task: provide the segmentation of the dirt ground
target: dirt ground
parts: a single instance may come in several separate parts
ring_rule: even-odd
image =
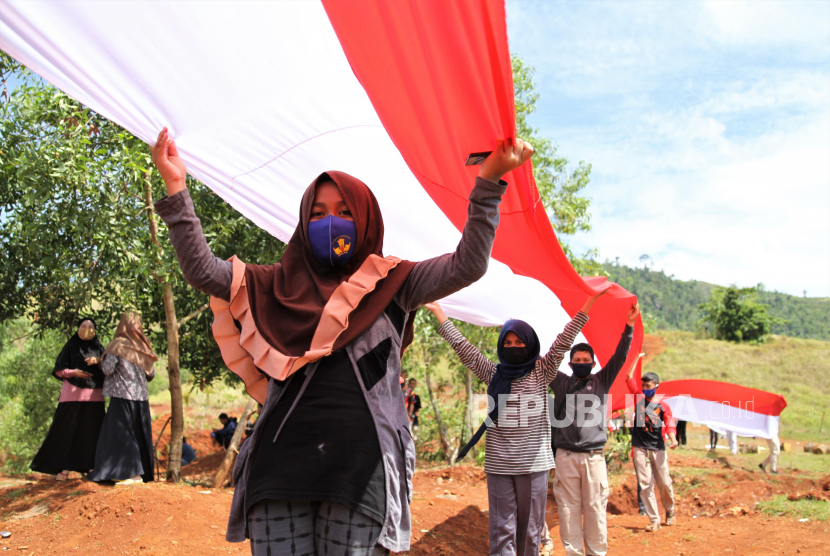
[[[224,542],[226,518],[233,490],[216,490],[192,484],[211,476],[221,460],[222,452],[214,450],[183,470],[188,484],[172,485],[157,483],[125,487],[105,486],[78,479],[59,482],[47,477],[0,478],[0,529],[11,532],[11,538],[0,540],[0,549],[27,556],[78,553],[135,555],[234,554],[248,554],[248,545]],[[830,476],[811,478],[787,475],[770,476],[730,466],[727,459],[672,455],[679,525],[652,534],[643,531],[648,519],[637,515],[636,488],[632,469],[618,476],[609,501],[608,530],[611,553],[622,555],[732,554],[751,555],[788,554],[828,554],[830,523],[818,521],[799,522],[796,518],[769,517],[756,511],[757,502],[774,495],[826,497],[830,492]],[[414,482],[412,555],[486,555],[488,525],[486,479],[481,468],[465,465],[447,469],[418,470]],[[561,554],[556,503],[549,494],[547,519],[555,545],[555,554]],[[211,445],[190,432],[198,451]]]
[[[645,354],[642,363],[646,365],[656,358],[659,355],[665,351],[666,345],[662,337],[645,333],[643,341],[642,350]]]
[[[189,465],[182,468],[182,475],[185,480],[194,483],[204,482],[212,485],[212,478],[224,457],[225,453],[210,436],[211,430],[189,430],[184,433],[188,443],[194,448],[198,458]],[[167,447],[170,441],[170,427],[165,425],[169,414],[162,414],[159,418],[155,419],[152,424],[154,441],[158,441],[157,452],[159,456],[159,471],[161,476],[165,475],[167,467]],[[159,437],[163,428],[164,433]]]

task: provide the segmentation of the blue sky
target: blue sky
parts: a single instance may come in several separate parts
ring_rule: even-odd
[[[539,101],[531,123],[559,144],[559,152],[574,162],[585,160],[594,166],[587,194],[592,200],[593,230],[570,238],[577,250],[598,247],[601,260],[619,258],[621,263],[639,265],[639,256],[649,254],[655,267],[679,278],[748,286],[763,282],[767,288],[798,295],[830,296],[830,1],[766,1],[549,1],[507,0],[510,49],[535,68]]]

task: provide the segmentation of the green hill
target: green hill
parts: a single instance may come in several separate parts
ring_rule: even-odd
[[[666,341],[666,350],[647,365],[647,371],[659,373],[661,380],[684,379],[707,379],[728,382],[781,394],[787,399],[788,406],[781,415],[780,424],[781,436],[790,439],[830,442],[830,342],[773,336],[768,342],[760,345],[739,344],[711,339],[698,339],[694,333],[679,331],[660,332],[658,334]]]
[[[638,296],[641,305],[653,329],[695,331],[700,317],[699,304],[707,301],[715,284],[698,281],[683,281],[667,275],[662,271],[654,271],[647,268],[632,268],[607,262],[602,266],[612,280]],[[760,289],[758,300],[770,306],[770,314],[786,319],[787,323],[773,326],[773,333],[792,337],[830,341],[830,298],[815,298],[799,297]]]

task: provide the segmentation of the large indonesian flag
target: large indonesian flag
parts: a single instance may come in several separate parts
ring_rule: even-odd
[[[345,0],[258,2],[51,1],[39,2],[0,0],[0,47],[60,89],[149,142],[163,126],[168,125],[191,174],[264,229],[286,242],[295,227],[301,193],[317,174],[335,168],[367,182],[382,206],[386,228],[385,254],[418,261],[455,250],[466,217],[467,197],[478,169],[462,165],[468,153],[491,150],[496,139],[515,136],[514,96],[503,1],[499,0]],[[488,273],[480,282],[444,300],[449,315],[482,325],[498,325],[510,318],[523,318],[535,327],[544,345],[549,345],[586,298],[604,285],[605,278],[580,278],[563,255],[535,185],[529,164],[505,177],[510,185],[501,208],[501,221]],[[610,357],[620,336],[633,297],[617,285],[596,304],[584,332],[603,364]],[[630,356],[639,353],[643,328],[638,324]],[[621,393],[622,376],[612,392]]]

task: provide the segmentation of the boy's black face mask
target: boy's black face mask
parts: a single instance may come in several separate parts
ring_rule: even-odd
[[[520,364],[526,362],[528,358],[528,350],[526,346],[521,347],[504,347],[502,351],[502,356],[505,362],[512,365]]]
[[[593,363],[570,363],[574,374],[577,378],[581,379],[585,378],[590,375],[593,367]]]

